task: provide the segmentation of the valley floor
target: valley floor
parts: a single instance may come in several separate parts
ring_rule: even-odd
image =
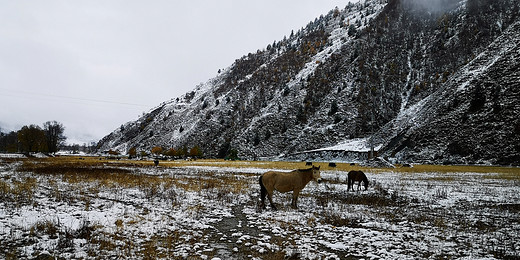
[[[13,259],[51,256],[66,259],[108,259],[112,258],[165,259],[282,259],[286,258],[297,259],[484,259],[520,258],[520,169],[510,169],[505,172],[453,172],[447,171],[405,172],[389,169],[364,169],[371,183],[367,191],[347,192],[345,181],[347,172],[341,168],[322,167],[323,184],[311,183],[300,194],[298,211],[290,207],[291,194],[275,193],[274,200],[279,207],[278,211],[260,210],[258,177],[271,166],[256,162],[203,162],[179,165],[163,163],[158,167],[138,162],[89,160],[52,159],[0,159],[0,258]],[[305,167],[303,163],[294,163],[282,168]]]

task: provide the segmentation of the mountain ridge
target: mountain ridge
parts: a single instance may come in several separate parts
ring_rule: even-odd
[[[459,76],[469,76],[460,71],[479,58],[504,44],[512,45],[504,53],[513,54],[518,42],[511,40],[502,40],[506,35],[519,36],[518,23],[518,3],[509,0],[493,1],[449,1],[445,0],[412,2],[405,0],[373,0],[348,5],[342,10],[336,8],[285,39],[242,57],[215,77],[178,98],[165,102],[137,120],[125,124],[99,141],[98,150],[115,149],[125,153],[132,147],[148,151],[155,146],[178,149],[198,145],[208,157],[224,157],[232,150],[237,150],[241,158],[276,157],[333,146],[352,139],[368,138],[381,147],[381,155],[404,161],[440,163],[479,163],[518,164],[520,151],[513,143],[519,138],[515,129],[496,142],[505,143],[499,148],[509,151],[508,159],[495,158],[491,153],[481,158],[470,150],[476,147],[465,144],[465,149],[458,149],[457,144],[445,143],[449,134],[461,140],[467,139],[449,131],[445,125],[438,137],[421,135],[426,129],[410,123],[415,120],[422,125],[429,125],[436,120],[417,107],[429,100],[435,104],[468,104],[453,125],[463,126],[463,118],[488,105],[492,91],[486,86],[480,88],[484,101],[471,95],[461,95],[460,100],[438,94],[441,90],[461,87]],[[503,87],[500,91],[497,103],[513,104],[517,99],[515,87]],[[501,112],[508,115],[499,123],[514,122],[519,110],[514,106],[502,106]],[[506,60],[504,54],[491,64],[489,68],[501,67]],[[483,76],[464,84],[471,90],[483,80]],[[514,78],[500,84],[515,86]],[[438,152],[428,153],[421,149],[433,149]],[[431,144],[437,137],[439,141],[437,146]],[[515,75],[514,70],[508,74],[500,76]],[[506,90],[513,95],[502,95]],[[476,72],[480,65],[474,62]],[[499,75],[484,73],[490,77]],[[406,112],[410,118],[401,116]],[[447,111],[434,110],[441,114]]]

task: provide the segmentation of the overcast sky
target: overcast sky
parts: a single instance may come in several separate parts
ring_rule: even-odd
[[[304,27],[311,21],[336,7],[343,9],[350,0],[265,0],[261,1],[227,0],[212,1],[206,0],[177,1],[173,0],[136,1],[130,0],[36,1],[22,0],[0,2],[0,127],[3,132],[18,130],[25,125],[34,124],[42,126],[44,122],[56,120],[64,125],[68,143],[82,144],[98,140],[126,122],[137,119],[142,113],[163,102],[192,90],[196,85],[217,75],[218,69],[230,66],[235,60],[250,52],[265,48],[268,44]]]

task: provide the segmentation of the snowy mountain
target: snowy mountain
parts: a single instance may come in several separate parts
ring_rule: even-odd
[[[331,11],[290,36],[263,49],[240,58],[217,76],[180,97],[165,102],[135,121],[124,124],[99,142],[99,150],[118,150],[125,153],[131,148],[148,151],[155,146],[178,149],[199,146],[206,156],[224,157],[235,149],[241,158],[278,157],[299,154],[301,159],[305,157],[305,151],[324,151],[323,159],[327,159],[327,147],[337,148],[361,140],[379,149],[379,154],[404,162],[515,164],[520,163],[520,73],[518,40],[520,36],[520,3],[515,0],[389,0],[368,0]],[[358,150],[366,151],[366,145]]]

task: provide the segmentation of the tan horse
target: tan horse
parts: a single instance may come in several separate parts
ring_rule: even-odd
[[[360,190],[361,181],[362,183],[363,181],[365,188],[365,190],[367,190],[369,182],[368,179],[364,173],[365,172],[359,171],[350,171],[348,174],[347,178],[347,182],[348,188],[347,186],[347,191],[349,191],[352,186],[352,191],[354,191],[354,182],[358,181],[358,190]]]
[[[272,200],[273,191],[276,190],[283,193],[293,191],[293,196],[291,204],[292,208],[297,208],[297,200],[300,192],[312,179],[318,183],[321,183],[320,168],[314,166],[308,169],[301,169],[288,172],[269,171],[260,176],[259,181],[261,188],[261,205],[262,209],[265,208],[265,196],[267,195],[272,208],[275,210],[277,209]]]

